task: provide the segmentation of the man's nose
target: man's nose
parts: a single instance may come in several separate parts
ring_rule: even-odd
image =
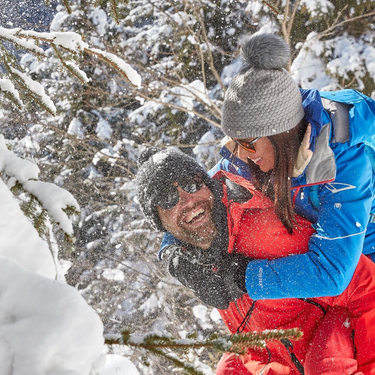
[[[180,187],[178,185],[177,190],[178,188],[179,198],[179,203],[182,205],[187,205],[192,200],[193,196],[193,195],[187,192]]]

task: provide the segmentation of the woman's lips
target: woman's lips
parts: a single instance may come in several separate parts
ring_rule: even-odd
[[[260,163],[258,162],[260,162],[262,158],[261,157],[254,159],[252,159],[248,157],[248,159],[250,159],[253,163],[258,164]]]

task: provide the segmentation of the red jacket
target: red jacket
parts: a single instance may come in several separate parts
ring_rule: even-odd
[[[312,298],[306,301],[298,299],[264,300],[252,301],[247,294],[236,301],[231,303],[228,309],[219,311],[225,323],[233,334],[237,331],[250,307],[255,303],[255,307],[243,332],[256,331],[262,331],[268,329],[278,329],[299,328],[303,333],[302,340],[292,341],[294,353],[300,362],[304,364],[306,352],[317,327],[324,316],[324,311],[338,305],[348,310],[349,323],[354,331],[354,341],[357,352],[358,365],[363,367],[365,374],[375,373],[375,360],[372,352],[375,352],[375,318],[375,264],[362,255],[352,280],[348,287],[341,295],[334,297]],[[213,177],[219,178],[224,175],[231,180],[247,188],[254,196],[246,203],[239,203],[228,201],[225,184],[223,184],[224,193],[223,202],[227,207],[229,236],[228,252],[238,252],[255,259],[274,259],[307,252],[309,238],[314,232],[311,223],[301,217],[296,216],[296,224],[297,228],[291,236],[275,214],[273,202],[255,189],[249,181],[226,172],[221,171]],[[295,368],[285,347],[277,342],[271,342],[268,346],[275,359],[280,362]],[[268,361],[267,355],[256,353],[253,358]],[[289,272],[298,272],[297,268]]]

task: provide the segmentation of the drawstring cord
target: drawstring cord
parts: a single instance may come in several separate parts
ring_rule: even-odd
[[[237,329],[236,333],[242,333],[243,331],[246,327],[248,323],[255,308],[255,302],[254,300],[251,306],[247,312],[243,320]]]

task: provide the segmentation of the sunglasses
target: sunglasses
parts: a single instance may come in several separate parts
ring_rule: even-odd
[[[241,147],[245,150],[252,153],[255,153],[256,151],[254,147],[255,142],[261,138],[259,137],[257,137],[250,141],[238,140],[236,140],[232,138],[232,139],[237,145]]]
[[[178,203],[180,198],[177,187],[179,187],[188,193],[192,194],[198,191],[202,188],[203,184],[203,180],[202,180],[201,176],[197,175],[196,176],[179,179],[177,182],[178,185],[171,184],[163,193],[163,195],[161,195],[153,202],[157,205],[163,209],[170,209],[174,207]]]

